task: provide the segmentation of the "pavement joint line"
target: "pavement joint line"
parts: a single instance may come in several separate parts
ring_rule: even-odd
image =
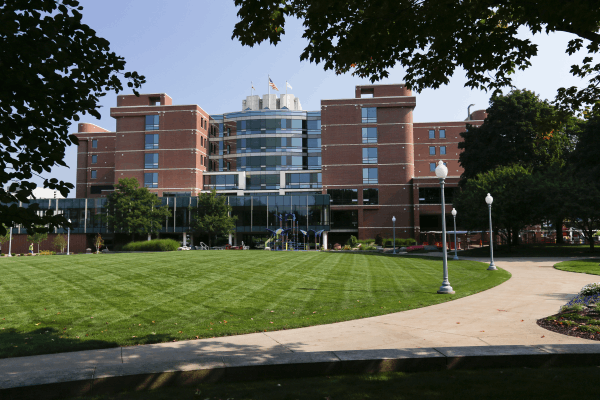
[[[477,339],[478,339],[484,343],[489,346],[493,346],[492,345],[484,340],[480,337],[477,337]]]
[[[274,338],[268,335],[267,333],[263,332],[262,332],[265,336],[272,340],[281,346],[293,353],[295,353],[294,350],[293,350],[287,346],[285,344],[281,343]]]

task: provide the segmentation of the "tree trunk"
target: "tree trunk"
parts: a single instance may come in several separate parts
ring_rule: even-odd
[[[517,228],[515,228],[512,233],[512,244],[516,246],[517,246],[520,244],[519,237],[519,229]]]
[[[554,221],[555,225],[556,237],[556,244],[564,244],[562,232],[563,219],[561,218]]]

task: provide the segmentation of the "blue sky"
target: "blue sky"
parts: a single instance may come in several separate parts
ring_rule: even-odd
[[[288,21],[284,38],[276,47],[266,43],[251,48],[231,39],[233,28],[238,19],[234,0],[174,0],[170,1],[148,0],[82,0],[84,22],[111,43],[111,49],[127,61],[126,70],[134,70],[146,76],[147,81],[140,93],[166,93],[172,97],[174,104],[198,104],[209,113],[214,114],[240,110],[242,100],[249,94],[251,80],[259,95],[267,92],[267,75],[271,76],[281,92],[285,92],[285,80],[289,81],[294,89],[288,91],[299,97],[304,110],[319,110],[321,99],[354,97],[354,86],[361,84],[369,84],[368,80],[323,70],[323,66],[300,61],[300,54],[306,45],[300,20]],[[517,73],[514,83],[517,87],[533,90],[543,98],[554,98],[557,87],[581,84],[568,73],[570,65],[581,58],[568,57],[564,52],[570,34],[539,35],[534,36],[534,42],[539,44],[539,54],[532,61],[533,66],[526,71]],[[464,88],[464,74],[460,70],[452,77],[449,85],[436,90],[426,90],[417,95],[414,122],[460,120],[466,119],[467,106],[472,103],[476,104],[475,109],[486,108],[489,102],[489,94]],[[109,114],[110,107],[116,106],[116,93],[109,93],[102,100],[101,121],[88,115],[82,116],[81,122],[90,122],[110,130],[115,130],[115,123]],[[71,168],[55,167],[49,176],[75,183],[76,159],[76,146],[67,150],[66,162]],[[403,68],[397,67],[390,71],[390,77],[380,83],[398,83],[403,81]],[[72,133],[76,132],[77,124],[72,124]],[[68,197],[75,197],[74,189]]]

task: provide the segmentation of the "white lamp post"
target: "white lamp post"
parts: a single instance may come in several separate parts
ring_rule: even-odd
[[[457,212],[455,208],[453,208],[451,212],[452,215],[454,220],[454,233],[455,251],[454,260],[459,260],[458,256],[457,255],[457,241],[456,222],[456,218]]]
[[[9,238],[9,251],[7,255],[9,257],[13,256],[12,255],[12,226],[8,229],[10,229]]]
[[[395,216],[392,217],[393,227],[393,254],[396,254],[395,243],[395,224],[396,220]]]
[[[487,270],[497,270],[497,269],[494,263],[493,254],[493,237],[492,224],[491,209],[493,201],[493,197],[488,193],[485,199],[486,203],[488,204],[489,212],[490,233],[489,237],[490,241],[490,264]]]
[[[442,294],[453,294],[455,293],[453,289],[449,284],[448,275],[446,233],[445,208],[445,200],[444,189],[445,179],[448,173],[448,169],[440,159],[434,173],[436,174],[440,181],[441,190],[442,208],[442,231],[443,254],[443,282],[437,293]]]
[[[71,221],[69,218],[68,223],[69,223],[68,230],[68,236],[67,251],[67,255],[70,255],[70,227]]]

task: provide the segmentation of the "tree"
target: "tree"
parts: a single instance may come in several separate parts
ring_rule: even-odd
[[[67,245],[67,241],[64,236],[65,235],[59,234],[54,238],[53,245],[60,253],[64,253],[64,249]]]
[[[286,18],[302,19],[305,30],[303,36],[308,42],[299,59],[323,64],[325,69],[343,73],[350,72],[361,77],[369,77],[373,83],[388,76],[388,70],[398,63],[404,67],[406,85],[420,93],[425,88],[437,88],[447,83],[458,67],[464,69],[467,77],[466,87],[496,91],[512,85],[512,72],[529,68],[531,58],[537,54],[537,45],[529,40],[520,38],[519,33],[524,30],[535,33],[567,32],[573,35],[566,50],[570,56],[584,47],[589,56],[598,53],[600,45],[600,9],[596,0],[535,0],[526,2],[519,0],[426,1],[422,0],[363,0],[341,1],[299,0],[235,0],[240,20],[234,27],[232,38],[238,38],[242,44],[252,46],[267,40],[276,46],[285,32]],[[589,78],[588,85],[580,90],[576,87],[559,89],[556,100],[563,109],[576,110],[591,103],[596,111],[600,111],[600,104],[595,102],[600,96],[600,63],[594,65],[592,57],[585,57],[579,65],[573,65],[570,72],[576,77]]]
[[[533,178],[531,172],[519,165],[499,166],[493,170],[478,174],[475,178],[468,180],[460,193],[453,200],[453,204],[461,217],[461,225],[472,230],[478,229],[487,230],[489,226],[488,217],[489,213],[485,198],[488,192],[495,198],[492,207],[492,220],[495,228],[499,228],[505,232],[509,244],[518,244],[518,232],[526,226],[537,222],[534,217],[539,213],[534,209],[538,205],[534,196],[538,193],[529,190],[533,185]]]
[[[0,252],[1,254],[2,245],[10,240],[10,234],[8,233],[4,234],[0,234]],[[7,231],[9,230],[5,227],[3,228]]]
[[[37,244],[37,251],[39,254],[39,244],[43,241],[47,239],[49,233],[45,232],[37,231],[27,236],[27,241],[32,243]],[[38,227],[38,229],[40,228],[42,227]]]
[[[582,231],[590,246],[590,251],[594,252],[594,236],[600,225],[600,207],[597,206],[600,202],[600,189],[597,183],[591,183],[585,180],[574,178],[568,182],[569,184],[564,195],[565,200],[564,205],[567,225],[575,227]]]
[[[105,205],[107,212],[108,225],[109,229],[115,233],[126,233],[130,234],[133,241],[135,234],[146,234],[159,231],[164,221],[172,214],[167,206],[161,206],[161,200],[154,194],[144,187],[140,187],[136,178],[123,178],[118,181],[114,191],[109,196]]]
[[[191,228],[193,232],[209,234],[209,247],[212,247],[212,239],[214,236],[228,234],[234,232],[235,226],[236,216],[230,216],[232,208],[228,205],[226,197],[218,195],[214,188],[210,193],[200,193],[198,196],[198,203],[197,207],[190,207],[191,217]]]
[[[104,240],[99,232],[95,237],[94,240],[94,244],[96,248],[97,251],[95,252],[98,254],[100,249],[104,244]]]
[[[458,144],[459,149],[464,150],[460,153],[459,161],[464,170],[461,176],[461,185],[481,173],[489,171],[499,166],[517,164],[539,170],[554,164],[563,165],[565,161],[564,155],[571,144],[571,138],[565,133],[567,124],[571,123],[571,119],[546,102],[539,99],[535,93],[525,90],[515,90],[506,95],[498,95],[491,98],[487,117],[480,127],[468,125],[466,132],[461,133],[463,141]]]
[[[54,227],[67,225],[67,219],[50,211],[41,213],[37,204],[32,204],[27,208],[17,206],[19,202],[27,203],[37,185],[31,181],[32,176],[50,172],[54,165],[66,166],[64,159],[66,146],[78,143],[77,138],[69,133],[71,120],[78,121],[79,115],[88,113],[99,119],[99,99],[109,91],[120,92],[123,88],[119,75],[129,80],[128,87],[139,88],[146,80],[136,72],[124,72],[125,60],[109,50],[109,41],[97,36],[95,31],[82,22],[81,7],[78,0],[8,0],[0,2],[0,74],[3,82],[0,86],[0,222],[10,227],[20,224],[29,231],[34,231],[36,225]],[[65,198],[74,184],[51,178],[44,180],[44,187],[58,190]],[[0,235],[7,230],[0,224]]]

